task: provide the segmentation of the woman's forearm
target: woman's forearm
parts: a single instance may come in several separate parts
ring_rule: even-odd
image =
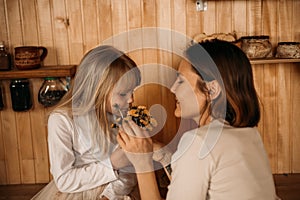
[[[157,184],[156,179],[155,173],[152,171],[153,172],[137,173],[137,178],[140,192],[142,200],[162,200]]]

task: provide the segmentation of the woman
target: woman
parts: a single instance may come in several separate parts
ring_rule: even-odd
[[[139,199],[138,194],[133,192],[136,185],[136,176],[132,173],[126,173],[129,163],[124,153],[118,146],[116,140],[117,130],[110,127],[115,122],[115,118],[125,115],[130,105],[133,101],[133,91],[140,83],[141,79],[139,70],[133,60],[132,60],[122,52],[110,46],[99,46],[86,53],[77,69],[71,89],[64,97],[60,103],[53,111],[50,115],[48,121],[48,142],[50,162],[50,169],[54,180],[32,199],[100,199],[98,198],[116,200],[131,196],[132,199]]]
[[[178,77],[170,90],[176,95],[177,102],[174,116],[194,120],[199,127],[188,131],[182,136],[176,152],[172,155],[172,178],[166,198],[171,200],[182,199],[196,200],[203,199],[254,199],[259,200],[276,199],[274,183],[267,156],[259,133],[256,127],[260,119],[260,112],[258,96],[254,87],[251,64],[246,56],[239,48],[232,44],[224,41],[214,40],[190,46],[185,52],[187,60],[183,59],[178,67]],[[122,149],[127,151],[126,155],[138,172],[137,177],[142,199],[161,199],[152,168],[151,152],[153,151],[152,139],[147,137],[147,132],[143,131],[130,121],[123,124],[123,131],[119,132],[117,139]],[[132,153],[143,153],[140,157]],[[133,134],[141,137],[132,137]]]

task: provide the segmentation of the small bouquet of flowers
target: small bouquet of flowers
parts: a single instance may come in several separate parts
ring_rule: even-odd
[[[150,110],[147,110],[146,106],[141,106],[132,106],[128,112],[127,113],[127,117],[126,115],[123,119],[122,117],[117,118],[116,123],[114,123],[110,126],[113,128],[118,128],[118,127],[122,122],[122,120],[132,120],[140,127],[145,129],[149,131],[152,131],[154,127],[158,126],[157,125],[157,122],[151,115],[149,111]]]

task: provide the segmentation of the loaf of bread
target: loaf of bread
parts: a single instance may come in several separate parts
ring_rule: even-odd
[[[260,36],[244,36],[240,38],[241,42],[241,49],[244,51],[248,58],[263,58],[272,57],[272,45],[269,40],[269,36],[266,36],[262,35]]]
[[[278,45],[276,52],[276,57],[279,58],[300,58],[300,42],[279,42]]]
[[[230,42],[236,42],[236,34],[234,33],[216,33],[209,35],[204,34],[206,33],[199,33],[201,34],[197,34],[193,39],[193,41],[197,43],[206,41],[216,39],[225,41]]]

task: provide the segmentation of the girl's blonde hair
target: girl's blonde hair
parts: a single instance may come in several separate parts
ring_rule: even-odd
[[[125,84],[130,84],[130,87],[135,87],[139,85],[141,80],[140,72],[134,61],[122,52],[111,46],[103,45],[90,50],[83,58],[77,69],[76,74],[71,84],[71,87],[69,91],[63,98],[55,110],[59,112],[62,111],[67,112],[69,116],[73,118],[75,126],[79,127],[85,134],[89,133],[94,146],[98,146],[105,153],[109,150],[111,142],[115,144],[115,137],[111,134],[109,121],[107,115],[107,108],[106,108],[109,95],[120,79],[127,81]]]

